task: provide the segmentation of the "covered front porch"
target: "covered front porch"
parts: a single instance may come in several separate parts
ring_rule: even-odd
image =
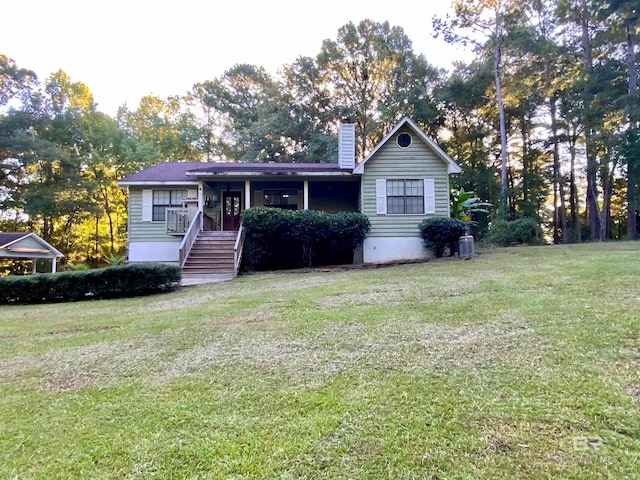
[[[202,212],[202,231],[239,231],[242,211],[252,207],[270,207],[294,210],[311,209],[335,213],[341,211],[353,212],[358,210],[360,190],[359,178],[337,179],[330,178],[309,180],[270,178],[261,179],[203,180],[199,182],[198,195],[193,201],[193,206],[187,204],[182,208],[168,208],[166,214],[167,233],[174,235],[184,235],[197,212]]]

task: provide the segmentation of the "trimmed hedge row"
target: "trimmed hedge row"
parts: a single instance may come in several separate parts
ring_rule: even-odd
[[[243,211],[242,220],[246,233],[246,240],[243,258],[245,268],[251,270],[268,270],[351,263],[356,247],[362,243],[370,229],[369,220],[363,214],[352,212],[329,213],[315,210],[288,210],[264,207],[255,207]]]
[[[180,286],[180,269],[177,265],[161,264],[133,264],[130,265],[83,271],[71,271],[52,274],[43,274],[24,276],[9,276],[0,278],[0,304],[24,304],[61,302],[141,296],[174,290]]]

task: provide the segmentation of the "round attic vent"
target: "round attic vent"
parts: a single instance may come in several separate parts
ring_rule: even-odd
[[[406,133],[401,133],[397,138],[397,144],[402,148],[406,148],[410,146],[412,142],[412,139],[410,135]]]

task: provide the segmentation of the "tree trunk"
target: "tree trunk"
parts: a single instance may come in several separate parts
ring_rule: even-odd
[[[597,184],[597,174],[598,164],[595,153],[593,143],[593,121],[591,117],[590,107],[591,99],[585,97],[584,113],[586,154],[587,158],[586,175],[587,184],[586,201],[591,232],[589,237],[593,240],[598,240],[600,237],[600,219],[598,203]],[[593,69],[593,63],[591,45],[589,33],[589,11],[585,0],[581,0],[581,42],[583,50],[583,56],[585,64],[584,73],[587,76],[591,74]]]
[[[562,243],[565,244],[569,243],[567,215],[565,200],[564,182],[561,170],[558,135],[557,116],[557,94],[551,94],[549,98],[550,120],[551,124],[552,142],[553,147],[552,152],[553,158],[554,190],[554,244],[559,243],[560,238],[559,229],[562,233]],[[548,90],[551,91],[553,87],[551,80],[551,61],[548,55],[545,58],[545,76]],[[558,208],[558,199],[560,204]]]
[[[499,114],[501,150],[501,193],[500,200],[499,217],[506,219],[507,215],[507,168],[508,164],[507,157],[507,140],[506,135],[505,112],[502,94],[502,90],[500,74],[501,55],[500,46],[496,39],[496,45],[494,51],[494,75],[496,92]]]
[[[525,208],[528,209],[530,195],[529,197],[529,174],[530,168],[528,154],[528,141],[526,119],[524,111],[520,119],[520,126],[522,142],[522,197]]]
[[[569,138],[570,146],[569,144],[570,156],[570,199],[571,219],[572,229],[574,233],[575,242],[581,242],[582,240],[581,223],[579,211],[579,201],[577,188],[575,171],[576,149],[576,143],[577,139],[575,134],[571,134]]]
[[[640,102],[638,102],[637,73],[636,65],[635,46],[632,25],[627,25],[627,59],[629,100],[629,118],[632,129],[640,129],[639,114]],[[639,158],[628,158],[627,169],[627,239],[634,240],[638,239],[637,224],[637,184],[638,178],[637,171]]]

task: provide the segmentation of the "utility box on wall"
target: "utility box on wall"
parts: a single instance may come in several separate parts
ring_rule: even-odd
[[[460,257],[470,257],[475,254],[474,247],[474,237],[470,235],[464,235],[459,238],[459,253]]]

